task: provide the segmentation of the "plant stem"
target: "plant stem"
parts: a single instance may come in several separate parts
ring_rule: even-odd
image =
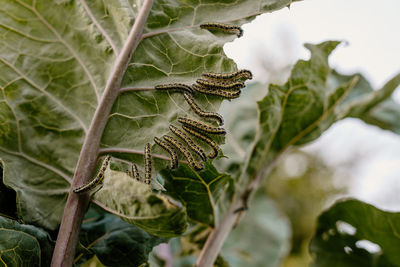
[[[142,32],[154,0],[145,0],[126,41],[115,63],[111,74],[108,80],[100,102],[96,110],[83,144],[65,208],[52,260],[51,266],[72,266],[79,232],[85,212],[86,212],[90,197],[89,194],[78,195],[72,192],[73,188],[88,182],[96,166],[100,141],[112,106],[118,95],[122,79],[130,61],[132,55],[141,40]]]
[[[251,196],[258,187],[261,182],[262,182],[263,178],[267,176],[280,158],[280,157],[287,149],[281,152],[277,157],[256,174],[253,179],[251,179],[246,188],[242,193],[239,198],[235,200],[219,224],[211,233],[208,237],[203,247],[199,257],[196,263],[196,267],[212,267],[228,235],[232,229],[239,221],[243,214],[247,208],[248,203]]]

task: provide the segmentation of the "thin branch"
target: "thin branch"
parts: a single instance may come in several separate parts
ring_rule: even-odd
[[[116,98],[118,96],[122,78],[127,68],[133,53],[141,40],[142,32],[154,0],[145,0],[126,41],[115,63],[102,97],[94,115],[87,134],[80,154],[64,212],[56,244],[51,265],[53,267],[72,266],[80,227],[89,202],[90,196],[89,194],[78,195],[73,193],[73,189],[78,186],[88,182],[88,180],[95,169],[101,137],[106,124],[108,116]]]
[[[248,203],[249,199],[254,191],[258,187],[257,185],[261,182],[263,178],[267,176],[277,162],[277,157],[274,161],[270,162],[264,169],[259,172],[252,181],[246,188],[240,196],[240,197],[233,202],[230,208],[223,218],[218,226],[211,233],[208,237],[206,242],[202,249],[201,253],[196,263],[196,267],[212,267],[228,235],[232,229],[238,222],[246,208]]]

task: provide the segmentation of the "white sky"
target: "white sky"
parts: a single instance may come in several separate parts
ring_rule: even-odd
[[[265,73],[260,65],[278,69],[293,63],[299,58],[307,58],[308,54],[302,46],[305,42],[318,43],[325,40],[345,40],[349,44],[338,47],[330,58],[331,66],[346,74],[361,72],[371,83],[374,88],[378,89],[389,79],[400,71],[400,0],[307,0],[293,4],[291,8],[260,16],[250,24],[244,25],[245,36],[225,46],[226,53],[238,63],[238,67],[251,69],[255,75],[255,80],[266,81]],[[385,209],[400,210],[400,173],[400,136],[365,124],[355,119],[347,119],[336,124],[317,141],[310,145],[305,149],[319,153],[330,165],[341,166],[348,161],[356,159],[358,163],[350,170],[353,178],[350,195]],[[400,88],[394,93],[396,101],[400,103]]]

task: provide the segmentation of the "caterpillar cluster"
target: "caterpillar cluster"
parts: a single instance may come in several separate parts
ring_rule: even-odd
[[[171,161],[170,168],[173,169],[178,166],[178,152],[184,155],[188,163],[193,169],[198,170],[203,169],[203,165],[195,160],[189,149],[195,153],[202,161],[206,161],[207,157],[212,159],[218,155],[219,147],[217,143],[207,135],[226,135],[226,130],[220,127],[215,127],[201,121],[190,118],[183,117],[179,117],[178,120],[182,127],[183,131],[172,125],[168,126],[171,132],[184,142],[182,143],[170,135],[165,135],[161,138],[155,137],[154,140],[156,144],[169,153]],[[241,93],[241,89],[245,87],[244,81],[248,79],[252,79],[252,73],[248,70],[243,69],[235,72],[227,73],[221,73],[207,72],[203,73],[201,78],[196,80],[196,83],[191,86],[179,83],[166,84],[154,86],[158,90],[172,90],[179,91],[183,93],[184,98],[190,107],[199,117],[211,120],[215,120],[221,126],[224,124],[223,118],[219,113],[206,111],[200,108],[193,96],[193,92],[211,95],[221,97],[228,99],[233,99],[239,97]],[[201,148],[190,136],[192,136],[206,143],[212,150],[207,156]],[[188,150],[185,145],[189,148]]]
[[[154,138],[155,143],[165,150],[170,154],[171,162],[171,169],[178,167],[178,162],[176,149],[185,157],[190,167],[197,171],[203,170],[204,166],[201,162],[196,161],[193,155],[189,150],[195,152],[198,157],[204,162],[209,158],[215,158],[218,154],[219,148],[218,144],[209,137],[206,133],[211,134],[224,134],[226,133],[225,129],[208,125],[200,121],[183,117],[179,117],[177,121],[181,122],[183,131],[176,126],[170,125],[169,128],[179,139],[183,140],[184,144],[173,137],[168,135],[162,136],[163,140],[157,137]],[[191,135],[206,143],[211,147],[212,151],[207,156],[202,149],[189,135]],[[189,149],[185,148],[185,143]]]
[[[190,118],[179,117],[178,122],[182,124],[183,131],[172,125],[169,126],[170,131],[182,140],[189,148],[171,136],[165,134],[162,138],[154,137],[154,142],[170,154],[170,169],[178,168],[178,155],[177,150],[184,155],[190,167],[197,171],[203,170],[204,166],[201,162],[196,161],[189,149],[193,151],[204,163],[208,158],[212,159],[218,156],[219,148],[218,144],[208,135],[226,135],[225,129],[207,124],[201,121]],[[181,83],[173,83],[156,85],[154,89],[162,91],[175,91],[183,93],[184,98],[190,107],[199,117],[216,121],[221,127],[224,123],[223,117],[219,113],[206,111],[200,108],[193,97],[193,94],[198,93],[221,97],[227,99],[234,99],[239,97],[241,93],[241,89],[245,87],[244,81],[252,78],[252,73],[248,70],[244,70],[228,73],[220,73],[208,72],[202,73],[201,78],[197,79],[195,84],[189,85]],[[97,187],[102,185],[104,178],[104,174],[112,157],[107,155],[103,161],[99,171],[94,179],[88,183],[73,189],[73,192],[78,194],[88,192]],[[215,22],[208,22],[200,25],[200,28],[212,31],[220,31],[228,33],[233,33],[240,37],[244,34],[240,26]],[[144,150],[144,161],[145,165],[144,182],[149,185],[152,183],[152,160],[151,143],[146,143]],[[132,162],[131,171],[127,171],[128,175],[141,182],[142,180],[137,165]],[[188,135],[195,137],[208,145],[212,150],[207,156],[201,147]]]
[[[243,31],[241,28],[241,27],[234,25],[221,23],[215,22],[208,22],[200,25],[200,28],[203,29],[211,30],[220,31],[228,33],[232,33],[236,34],[238,38],[239,38],[243,36]]]

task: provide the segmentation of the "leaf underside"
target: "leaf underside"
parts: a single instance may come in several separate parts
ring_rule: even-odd
[[[116,58],[126,39],[140,8],[141,1],[126,0],[112,1],[13,1],[1,0],[0,33],[0,157],[4,163],[4,183],[16,191],[18,216],[28,223],[34,223],[52,230],[56,229],[61,219],[71,180],[84,138]],[[289,5],[293,1],[287,0],[254,2],[250,1],[212,1],[206,3],[195,1],[155,1],[144,30],[149,36],[141,41],[123,78],[121,87],[150,88],[158,84],[176,82],[191,84],[205,71],[228,72],[236,69],[234,62],[225,56],[221,46],[237,37],[230,34],[206,31],[199,28],[199,24],[221,18],[225,21],[237,21],[238,25],[251,21],[256,15],[277,10]],[[121,93],[114,105],[101,141],[102,148],[115,147],[142,150],[145,143],[152,142],[153,137],[168,133],[168,124],[175,124],[178,116],[195,116],[179,93],[160,92],[152,90]],[[202,108],[211,111],[217,111],[222,99],[196,94],[196,100]],[[142,156],[114,154],[116,158],[137,162],[143,172]],[[167,162],[157,161],[154,168],[154,174],[166,166]],[[155,152],[165,155],[162,151],[154,148]]]

